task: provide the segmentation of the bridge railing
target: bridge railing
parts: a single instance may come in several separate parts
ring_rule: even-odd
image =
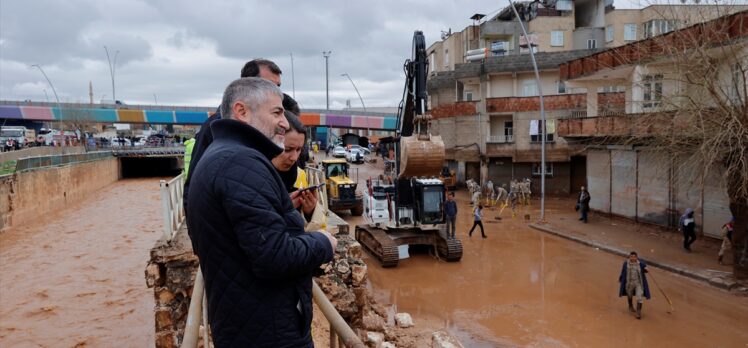
[[[59,155],[39,156],[22,158],[16,161],[16,166],[15,171],[23,171],[46,167],[65,165],[69,164],[93,161],[105,158],[112,157],[111,151],[96,151],[98,152],[93,152],[74,154]]]
[[[171,240],[176,233],[185,222],[185,214],[183,202],[184,182],[184,175],[180,174],[169,181],[164,180],[160,180],[160,189],[162,204],[163,224],[163,237],[167,240]]]

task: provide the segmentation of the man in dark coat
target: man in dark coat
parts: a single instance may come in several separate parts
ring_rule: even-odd
[[[579,220],[587,224],[588,220],[589,204],[591,197],[589,193],[584,186],[582,186],[579,198],[577,204],[577,209],[580,213],[580,217]]]
[[[619,291],[619,297],[627,296],[628,301],[629,311],[636,313],[636,318],[641,320],[641,314],[643,298],[650,299],[651,297],[646,276],[647,271],[646,264],[643,260],[638,259],[638,254],[632,250],[628,260],[624,261],[619,279],[620,286]],[[637,296],[637,306],[635,311],[633,305],[633,296]]]
[[[216,347],[313,347],[310,331],[312,316],[312,272],[331,260],[336,240],[325,231],[304,232],[304,219],[294,207],[281,179],[269,160],[282,153],[285,131],[288,127],[281,101],[282,93],[273,83],[261,78],[244,78],[231,83],[224,94],[221,110],[224,119],[214,121],[210,126],[214,139],[191,174],[193,178],[187,208],[187,223],[194,250],[198,255],[208,299],[208,318]]]
[[[206,150],[213,141],[213,135],[210,126],[213,122],[221,118],[221,112],[220,108],[205,121],[201,125],[200,129],[196,135],[190,162],[185,180],[183,195],[185,207],[188,203],[189,189],[192,179],[191,175]],[[242,69],[239,77],[260,77],[269,80],[280,88],[281,82],[281,76],[282,72],[278,66],[273,62],[265,59],[255,59],[246,63]]]

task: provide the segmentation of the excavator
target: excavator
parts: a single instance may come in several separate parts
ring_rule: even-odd
[[[368,179],[364,195],[364,224],[357,225],[355,231],[356,240],[368,251],[380,261],[383,267],[396,267],[402,255],[406,255],[409,246],[422,245],[433,248],[438,257],[449,262],[460,261],[463,252],[460,240],[447,238],[443,205],[445,198],[445,185],[439,178],[445,156],[445,148],[441,137],[428,132],[431,117],[427,112],[427,97],[426,84],[428,65],[424,34],[415,30],[412,48],[412,59],[406,60],[404,67],[406,79],[402,100],[398,108],[397,129],[392,141],[395,149],[395,178],[382,176],[376,179]]]

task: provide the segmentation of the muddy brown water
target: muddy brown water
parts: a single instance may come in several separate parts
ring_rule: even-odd
[[[153,291],[145,286],[144,270],[149,257],[149,251],[161,234],[161,210],[158,179],[128,179],[112,184],[85,199],[49,216],[40,216],[36,223],[15,227],[0,235],[0,347],[151,347],[154,343]]]
[[[618,298],[618,279],[623,258],[531,229],[521,218],[512,219],[507,209],[503,212],[501,221],[495,220],[499,210],[485,210],[483,218],[488,239],[482,239],[477,232],[470,238],[466,235],[473,222],[466,191],[457,194],[459,210],[457,236],[463,241],[464,251],[462,261],[455,263],[440,262],[426,253],[412,254],[409,259],[401,260],[397,268],[382,269],[372,257],[368,258],[371,285],[379,301],[391,305],[397,310],[412,313],[418,326],[418,320],[436,321],[437,325],[453,333],[468,347],[522,346],[545,347],[748,347],[748,298],[739,297],[701,283],[651,267],[650,284],[653,299],[644,303],[642,320],[637,320],[628,312],[625,298]],[[380,173],[378,166],[359,165],[360,181]],[[673,301],[675,312],[667,314],[668,305],[653,281],[653,277]],[[570,208],[548,200],[546,214]],[[362,220],[343,213],[344,218],[354,225]],[[527,210],[534,220],[539,215],[536,209]]]

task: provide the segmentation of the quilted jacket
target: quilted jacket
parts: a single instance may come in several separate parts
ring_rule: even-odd
[[[311,273],[322,264],[332,260],[332,248],[327,238],[319,232],[304,233],[304,218],[294,208],[280,178],[269,160],[282,150],[254,128],[235,120],[223,119],[214,121],[211,125],[214,141],[208,148],[192,174],[187,215],[188,229],[204,275],[208,300],[208,316],[216,347],[312,347],[310,331],[312,312]]]

